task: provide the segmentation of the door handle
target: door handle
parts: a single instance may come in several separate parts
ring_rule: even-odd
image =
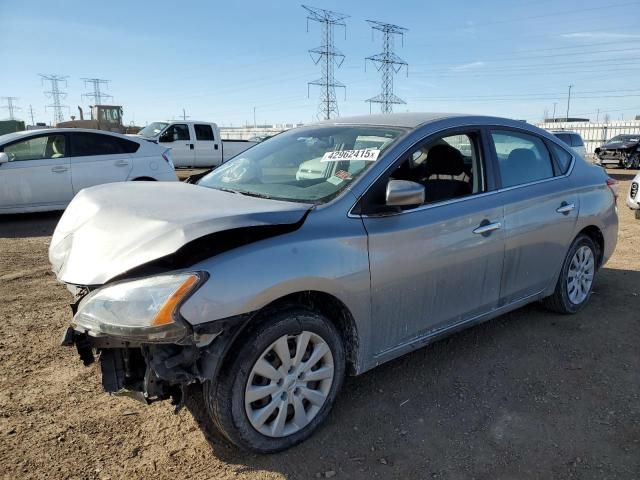
[[[194,149],[194,144],[186,144],[189,145],[191,151],[192,150]]]
[[[55,166],[51,168],[51,171],[55,173],[62,173],[67,171],[68,169],[68,167],[62,166]]]
[[[563,201],[560,207],[556,209],[556,212],[567,215],[569,213],[576,208],[574,203],[569,204]]]
[[[218,144],[216,144],[218,143],[214,144],[214,150],[218,150]]]
[[[475,229],[473,231],[474,234],[479,234],[484,236],[488,236],[492,232],[502,228],[502,224],[499,222],[490,223],[487,221],[483,221],[483,223]]]
[[[129,162],[125,160],[119,160],[114,163],[115,166],[123,167],[124,166],[128,166],[129,164]]]

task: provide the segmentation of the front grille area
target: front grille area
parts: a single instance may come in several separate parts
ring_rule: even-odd
[[[638,192],[639,186],[639,184],[635,182],[632,182],[631,187],[630,195],[632,199],[636,199],[635,198]]]

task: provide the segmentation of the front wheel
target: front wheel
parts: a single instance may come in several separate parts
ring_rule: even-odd
[[[340,335],[332,323],[322,315],[305,309],[289,309],[270,315],[269,319],[260,321],[241,341],[241,345],[229,354],[233,356],[223,366],[219,378],[205,383],[203,393],[211,419],[228,440],[240,448],[261,453],[271,453],[289,448],[308,438],[327,416],[334,402],[345,376],[345,354]]]
[[[586,235],[582,234],[575,239],[570,248],[565,259],[553,294],[543,301],[546,307],[554,311],[565,314],[574,314],[581,310],[586,304],[590,296],[597,267],[597,247],[591,238]]]

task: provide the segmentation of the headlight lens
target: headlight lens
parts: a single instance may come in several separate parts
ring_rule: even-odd
[[[95,335],[106,334],[127,339],[155,342],[181,339],[186,333],[185,327],[174,319],[176,309],[184,298],[195,289],[201,277],[194,273],[172,275],[161,275],[112,285],[96,290],[83,299],[74,318],[75,328],[87,330],[89,334]]]

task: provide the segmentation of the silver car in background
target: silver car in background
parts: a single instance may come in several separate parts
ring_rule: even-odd
[[[50,248],[50,260],[57,277],[74,293],[73,318],[62,344],[75,345],[84,363],[89,365],[98,351],[105,390],[149,402],[170,398],[179,405],[200,405],[204,428],[216,430],[237,447],[258,452],[277,452],[305,440],[327,417],[346,374],[356,375],[447,335],[538,300],[554,311],[571,315],[586,306],[596,274],[614,252],[618,225],[615,186],[603,169],[589,164],[553,135],[523,122],[491,117],[438,114],[399,114],[343,118],[287,131],[256,146],[190,184],[120,184],[84,189],[68,207],[55,231]],[[302,179],[298,168],[310,160],[322,166],[322,176]],[[370,138],[384,140],[366,146]]]

